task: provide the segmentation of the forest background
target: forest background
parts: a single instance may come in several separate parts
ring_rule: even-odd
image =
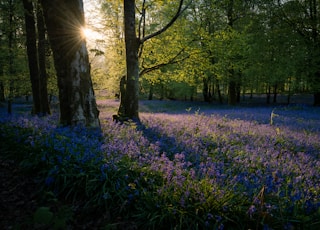
[[[184,3],[186,7],[175,22],[168,30],[144,43],[139,47],[139,88],[140,98],[155,99],[173,99],[214,101],[234,105],[245,99],[254,95],[266,95],[266,103],[275,103],[279,94],[286,95],[286,102],[290,103],[293,94],[310,94],[314,96],[307,102],[320,105],[320,77],[319,14],[319,1],[238,1],[234,0],[218,1],[193,1]],[[89,52],[93,84],[96,94],[111,97],[120,95],[119,83],[122,76],[126,75],[124,28],[124,11],[122,1],[94,1],[86,0],[85,4],[87,29],[87,43]],[[0,100],[3,102],[22,95],[27,97],[31,95],[31,86],[27,55],[24,10],[20,1],[1,1],[0,40],[1,57],[0,82]],[[166,25],[176,13],[180,2],[174,1],[136,1],[136,26],[138,37],[154,33]],[[57,79],[53,64],[52,53],[46,35],[44,38],[47,86],[50,102],[58,95]]]

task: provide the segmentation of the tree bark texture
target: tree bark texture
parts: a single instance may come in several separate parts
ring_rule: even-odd
[[[236,105],[237,101],[236,85],[236,82],[234,80],[230,80],[228,84],[228,104],[231,105]]]
[[[139,106],[139,72],[138,51],[140,42],[136,35],[135,18],[135,0],[124,0],[124,15],[125,33],[126,55],[127,74],[126,79],[126,90],[124,102],[125,116],[131,119],[135,120],[139,120],[139,112],[138,114]]]
[[[5,102],[4,85],[2,81],[0,83],[0,102]],[[2,72],[1,74],[1,68],[0,71],[0,78],[1,76]]]
[[[40,111],[43,115],[50,114],[50,108],[48,98],[47,82],[46,61],[46,36],[44,20],[42,10],[39,4],[37,4],[37,19],[38,41],[38,52],[39,68],[40,98]]]
[[[81,35],[81,27],[85,26],[83,4],[82,0],[42,0],[41,2],[50,42],[53,53],[56,72],[57,73],[59,93],[60,109],[60,123],[63,125],[76,125],[80,124],[92,127],[100,127],[99,117],[98,119],[99,112],[97,107],[90,74],[90,67],[85,39]]]
[[[31,83],[32,87],[33,105],[32,113],[34,114],[43,115],[50,114],[49,104],[48,103],[47,84],[46,80],[45,57],[44,45],[45,35],[45,30],[42,15],[37,14],[37,18],[37,23],[35,23],[34,7],[32,1],[28,0],[23,0],[25,20],[26,32],[27,50],[29,69]],[[37,39],[36,24],[38,30],[39,40],[37,47]],[[37,13],[40,11],[37,8]]]
[[[10,78],[9,85],[9,92],[8,105],[7,110],[9,115],[10,114],[12,113],[12,103],[14,95],[14,82],[13,78],[14,74],[14,70],[13,55],[14,55],[13,48],[14,28],[13,30],[14,9],[13,3],[14,4],[13,0],[9,0],[9,15],[8,19],[9,23],[8,37],[9,61],[9,75],[11,79]]]
[[[27,51],[29,70],[30,78],[32,87],[33,105],[32,113],[35,114],[39,114],[40,112],[40,97],[39,92],[40,94],[39,75],[38,63],[37,48],[37,36],[36,32],[34,14],[34,10],[32,1],[27,0],[23,0],[25,20],[26,34],[27,34],[26,39]]]
[[[127,116],[125,114],[125,107],[124,107],[126,91],[126,76],[122,76],[120,82],[120,105],[118,111],[118,115],[119,117],[123,117]]]

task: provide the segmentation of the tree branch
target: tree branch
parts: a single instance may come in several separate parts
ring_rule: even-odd
[[[141,15],[139,22],[138,33],[138,38],[141,39],[141,36],[144,36],[144,32],[143,32],[141,32],[141,28],[143,27],[143,31],[144,31],[144,26],[146,26],[141,24],[145,21],[145,0],[143,0],[142,9],[142,11],[138,13],[142,14]]]
[[[143,67],[143,69],[139,74],[139,76],[141,76],[152,71],[159,69],[164,66],[178,63],[183,61],[190,57],[190,55],[188,55],[182,58],[177,60],[177,59],[182,53],[185,49],[186,48],[182,48],[174,57],[172,57],[169,61],[165,62],[149,67]]]
[[[191,3],[191,0],[188,5],[186,5],[182,10],[182,7],[184,0],[180,0],[179,6],[177,11],[175,15],[167,25],[166,25],[161,29],[147,36],[142,38],[140,41],[141,45],[142,44],[146,41],[156,36],[161,34],[166,31],[169,27],[173,25],[174,23],[179,17],[188,7]]]

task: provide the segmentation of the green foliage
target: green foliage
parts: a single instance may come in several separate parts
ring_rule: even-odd
[[[144,43],[139,58],[140,62],[141,84],[142,94],[151,94],[158,89],[164,89],[163,95],[171,93],[165,90],[172,88],[171,82],[183,82],[184,88],[180,84],[176,84],[175,91],[185,90],[188,95],[191,88],[195,93],[200,89],[206,90],[206,85],[211,89],[210,93],[217,94],[219,88],[222,94],[228,94],[228,85],[230,81],[235,82],[241,92],[266,93],[268,88],[273,89],[277,93],[315,92],[317,87],[314,75],[318,68],[318,50],[311,41],[310,34],[304,29],[311,27],[310,21],[302,20],[308,16],[303,14],[301,10],[308,5],[300,5],[295,1],[278,5],[267,1],[241,1],[192,1],[188,8],[175,24],[166,32]],[[123,36],[118,37],[123,33],[123,15],[121,2],[115,0],[104,3],[105,15],[108,15],[107,27],[113,34],[110,39],[111,44],[106,53],[108,69],[106,73],[105,85],[111,92],[119,92],[119,78],[125,74],[124,47]],[[174,13],[177,2],[165,1],[153,1],[152,3],[144,5],[147,17],[145,23],[145,27],[140,28],[140,35],[153,33],[166,24]],[[137,24],[141,23],[143,1],[137,1]],[[159,98],[159,93],[156,93],[155,98]],[[103,85],[103,79],[99,84]],[[211,96],[217,98],[216,94]]]
[[[34,226],[37,228],[51,228],[55,230],[62,229],[66,229],[67,227],[67,222],[69,222],[72,218],[72,211],[69,207],[65,206],[61,206],[55,213],[50,210],[50,207],[40,207],[34,212],[33,219]]]

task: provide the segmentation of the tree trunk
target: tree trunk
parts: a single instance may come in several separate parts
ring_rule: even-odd
[[[0,83],[0,102],[5,102],[5,93],[4,86],[3,77],[4,73],[3,68],[4,64],[2,59],[0,62],[0,80],[1,78]],[[0,34],[0,49],[2,49],[3,43],[2,45],[3,40],[1,35],[3,34]]]
[[[276,84],[274,84],[273,91],[274,95],[273,96],[273,103],[276,103],[277,101],[277,97],[278,85]]]
[[[223,104],[223,100],[222,96],[219,82],[215,83],[217,84],[217,90],[219,102],[221,104]]]
[[[125,112],[124,103],[126,91],[126,76],[122,76],[120,82],[120,105],[118,111],[118,116],[121,118],[125,117]]]
[[[316,93],[314,93],[314,106],[320,106],[320,93],[318,92]]]
[[[212,94],[211,99],[213,101],[215,101],[215,78],[214,76],[212,81],[211,88],[211,96]]]
[[[231,80],[228,85],[228,104],[231,105],[236,105],[237,101],[237,97],[236,82],[232,80]]]
[[[164,83],[161,82],[160,85],[160,100],[163,100],[165,96],[165,90]]]
[[[13,15],[14,17],[13,8],[13,0],[10,0],[9,3],[9,33],[8,40],[9,58],[9,75],[11,79],[10,78],[9,85],[9,95],[7,107],[7,111],[10,115],[12,112],[12,103],[14,95],[14,80],[12,79],[14,74],[13,61],[13,37],[14,33],[13,24]]]
[[[86,43],[80,32],[82,27],[85,25],[84,16],[83,4],[82,0],[42,0],[41,2],[50,42],[53,53],[54,61],[58,80],[60,107],[60,123],[63,125],[75,125],[79,124],[94,127],[100,127],[99,117],[98,119],[99,112],[97,107],[90,74],[90,67]]]
[[[313,94],[314,98],[314,102],[313,105],[316,106],[320,106],[320,71],[317,71],[314,76],[313,85],[313,89],[314,93]],[[319,65],[320,67],[320,64]]]
[[[150,83],[149,89],[148,100],[153,100],[153,87],[154,87],[152,83]]]
[[[240,103],[241,97],[241,86],[239,82],[237,82],[236,85],[236,102],[239,103]]]
[[[125,116],[131,119],[135,120],[139,120],[139,116],[138,112],[139,108],[138,102],[139,94],[139,67],[138,58],[139,40],[136,35],[135,24],[135,0],[124,0],[124,21],[125,33],[126,55],[126,64],[127,68],[126,83],[126,91],[124,103],[125,112]]]
[[[0,102],[4,102],[5,101],[4,86],[3,82],[1,80],[0,85]]]
[[[38,53],[39,65],[39,69],[40,77],[39,75],[40,89],[40,111],[42,115],[50,114],[50,108],[48,98],[47,82],[46,63],[46,45],[45,28],[43,15],[42,10],[38,4],[37,7],[37,18],[38,40]]]
[[[267,89],[267,99],[266,103],[269,104],[270,104],[271,90],[270,84]]]
[[[26,33],[26,39],[27,51],[29,70],[30,78],[32,89],[33,103],[32,114],[40,114],[41,110],[40,101],[40,89],[39,72],[37,50],[37,37],[35,25],[34,10],[33,4],[32,1],[27,0],[23,0],[24,10],[25,21]]]
[[[202,91],[203,91],[204,102],[210,102],[209,89],[209,85],[208,81],[209,82],[208,78],[204,77],[203,78],[203,87]]]

